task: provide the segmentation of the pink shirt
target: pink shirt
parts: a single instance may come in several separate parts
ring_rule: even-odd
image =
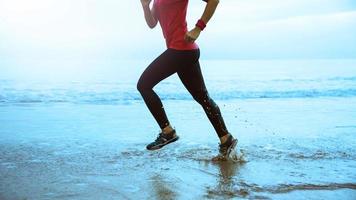
[[[153,4],[155,12],[155,16],[159,22],[161,26],[166,43],[167,48],[170,48],[180,50],[190,50],[199,48],[197,44],[188,42],[184,40],[184,37],[187,32],[187,27],[186,16],[188,4],[188,0],[154,0]]]

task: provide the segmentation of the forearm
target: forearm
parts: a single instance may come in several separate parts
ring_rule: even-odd
[[[154,28],[156,26],[157,22],[157,21],[154,16],[152,11],[149,6],[150,5],[142,5],[144,13],[144,16],[147,24],[150,28]]]
[[[201,20],[202,20],[207,24],[212,17],[215,12],[216,9],[218,4],[219,4],[219,0],[208,0],[207,4],[202,15]]]
[[[206,25],[212,17],[215,12],[216,9],[218,4],[219,4],[219,0],[207,0],[207,4],[205,8],[201,18],[198,21],[195,27],[191,31],[187,32],[185,36],[185,40],[189,42],[193,42],[199,37],[200,33],[205,27]],[[202,21],[204,22],[201,22]]]

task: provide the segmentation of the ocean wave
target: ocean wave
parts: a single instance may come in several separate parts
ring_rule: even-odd
[[[72,103],[95,104],[128,104],[144,100],[136,88],[136,82],[131,82],[120,81],[114,82],[73,82],[51,83],[36,82],[26,83],[17,81],[5,80],[0,80],[0,104],[28,104],[51,103]],[[207,82],[207,86],[210,96],[217,100],[250,99],[272,99],[295,98],[347,97],[356,97],[356,76],[351,76],[343,77],[335,76],[330,78],[298,79],[288,78],[265,80],[238,80],[232,77],[227,77],[220,79],[212,79]],[[160,82],[154,89],[162,100],[194,100],[186,90],[179,80],[169,80]]]
[[[134,90],[126,92],[122,92],[118,91],[114,92],[86,91],[87,92],[73,91],[69,91],[58,93],[51,91],[23,91],[15,90],[17,91],[5,92],[0,96],[0,103],[5,104],[21,104],[52,103],[73,103],[96,104],[125,104],[143,100],[139,92]],[[210,92],[210,96],[217,100],[251,99],[272,99],[295,98],[309,98],[332,97],[356,97],[356,89],[352,88],[348,89],[318,90],[312,89],[281,91],[234,91],[236,90],[228,91],[214,91]],[[179,91],[175,93],[171,92],[164,92],[160,91],[159,95],[162,100],[193,100],[193,98],[186,92]]]

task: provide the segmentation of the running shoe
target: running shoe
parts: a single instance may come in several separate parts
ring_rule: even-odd
[[[234,137],[230,134],[226,142],[222,144],[219,144],[219,150],[220,156],[224,157],[225,158],[229,158],[231,151],[235,148],[238,141],[237,139],[233,138]]]
[[[176,131],[173,129],[174,130],[169,133],[166,133],[160,132],[155,141],[151,143],[146,146],[147,150],[155,150],[159,149],[168,144],[174,142],[178,140],[180,138],[176,135]]]

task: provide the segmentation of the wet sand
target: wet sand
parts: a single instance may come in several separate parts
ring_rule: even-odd
[[[244,152],[247,162],[236,163],[226,162],[215,162],[211,160],[217,153],[218,141],[213,129],[203,111],[196,102],[189,100],[168,100],[164,101],[168,116],[180,136],[180,140],[158,151],[146,151],[144,146],[155,138],[159,130],[142,101],[132,101],[126,105],[46,104],[5,105],[0,107],[0,199],[356,199],[356,145],[355,141],[356,125],[356,98],[330,98],[292,99],[217,100],[230,131],[239,139],[239,148]]]

